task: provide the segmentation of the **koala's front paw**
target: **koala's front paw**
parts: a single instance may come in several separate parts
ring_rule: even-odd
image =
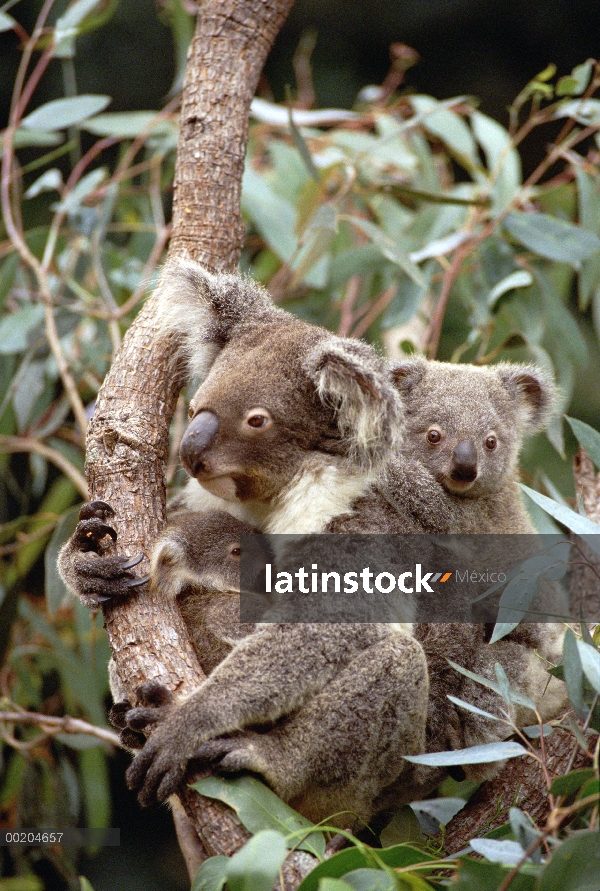
[[[185,715],[185,705],[177,705],[174,695],[160,684],[155,682],[144,685],[138,693],[146,705],[130,710],[126,715],[126,724],[132,730],[137,731],[155,726],[141,753],[136,756],[126,773],[127,786],[138,793],[138,800],[142,806],[148,806],[156,802],[162,802],[175,792],[184,780],[189,762],[194,756],[196,735],[192,720]]]
[[[139,586],[148,581],[149,576],[138,578],[130,571],[142,561],[143,555],[131,558],[103,553],[103,541],[108,535],[114,543],[117,539],[117,532],[106,521],[115,515],[112,507],[104,501],[92,501],[83,505],[79,514],[79,521],[73,534],[59,555],[59,567],[62,577],[87,606],[96,609],[103,603],[114,598],[128,594],[132,588]]]

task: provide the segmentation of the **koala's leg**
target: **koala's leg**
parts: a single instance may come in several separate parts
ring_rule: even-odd
[[[229,655],[191,697],[157,717],[154,707],[133,709],[128,715],[128,726],[136,732],[153,722],[157,724],[143,750],[128,770],[128,784],[140,791],[140,801],[145,804],[166,799],[184,778],[189,760],[198,759],[202,744],[208,740],[252,726],[270,724],[298,710],[329,684],[359,655],[383,640],[393,637],[419,646],[406,634],[391,631],[387,625],[285,625],[266,625],[237,644]],[[353,697],[350,685],[345,696]]]
[[[344,811],[334,822],[346,826],[354,824],[348,812],[365,821],[373,815],[377,796],[411,766],[402,756],[424,752],[428,696],[428,671],[424,653],[419,643],[407,635],[399,633],[379,641],[360,653],[317,695],[296,712],[265,733],[248,732],[226,740],[210,740],[200,751],[216,762],[217,770],[227,772],[246,770],[260,774],[277,794],[314,822]]]

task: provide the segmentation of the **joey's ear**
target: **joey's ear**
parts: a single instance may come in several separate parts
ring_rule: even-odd
[[[212,273],[196,262],[185,258],[175,258],[168,261],[163,268],[156,295],[159,305],[160,327],[164,333],[173,332],[182,338],[184,351],[187,357],[190,377],[203,377],[208,371],[218,352],[232,337],[236,326],[242,324],[263,323],[281,312],[273,304],[266,290],[250,279],[236,274]]]
[[[417,356],[401,363],[393,365],[391,369],[392,378],[396,387],[403,396],[411,392],[414,387],[419,384],[426,372],[427,368],[427,360],[422,357]]]
[[[524,413],[524,429],[528,432],[533,432],[544,428],[548,422],[556,403],[558,392],[554,383],[548,374],[535,366],[524,366],[505,363],[498,365],[495,369],[503,385],[518,402]]]
[[[350,455],[364,468],[372,468],[383,462],[391,450],[399,447],[402,435],[403,411],[401,400],[394,387],[388,366],[367,344],[331,336],[324,338],[311,350],[305,361],[305,368],[316,387],[319,397],[324,405],[334,408],[339,429],[347,443]]]

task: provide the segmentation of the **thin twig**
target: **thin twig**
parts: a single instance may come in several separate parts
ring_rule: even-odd
[[[68,716],[56,717],[33,712],[6,712],[0,711],[0,721],[4,723],[18,723],[38,726],[46,736],[53,736],[59,733],[82,734],[93,736],[111,745],[122,748],[118,734],[111,730],[95,726],[86,721]]]
[[[58,451],[46,445],[33,437],[23,437],[0,435],[0,450],[8,452],[31,452],[41,455],[61,470],[74,484],[84,500],[87,500],[87,485],[85,477],[76,467]]]

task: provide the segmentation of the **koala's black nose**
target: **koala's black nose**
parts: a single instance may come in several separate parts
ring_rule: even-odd
[[[218,417],[210,411],[202,411],[192,419],[181,442],[180,455],[182,463],[187,473],[195,477],[202,471],[206,453],[213,442],[219,427]]]
[[[477,453],[475,445],[472,441],[459,441],[455,447],[453,454],[451,478],[457,481],[471,482],[475,480],[477,476]]]

